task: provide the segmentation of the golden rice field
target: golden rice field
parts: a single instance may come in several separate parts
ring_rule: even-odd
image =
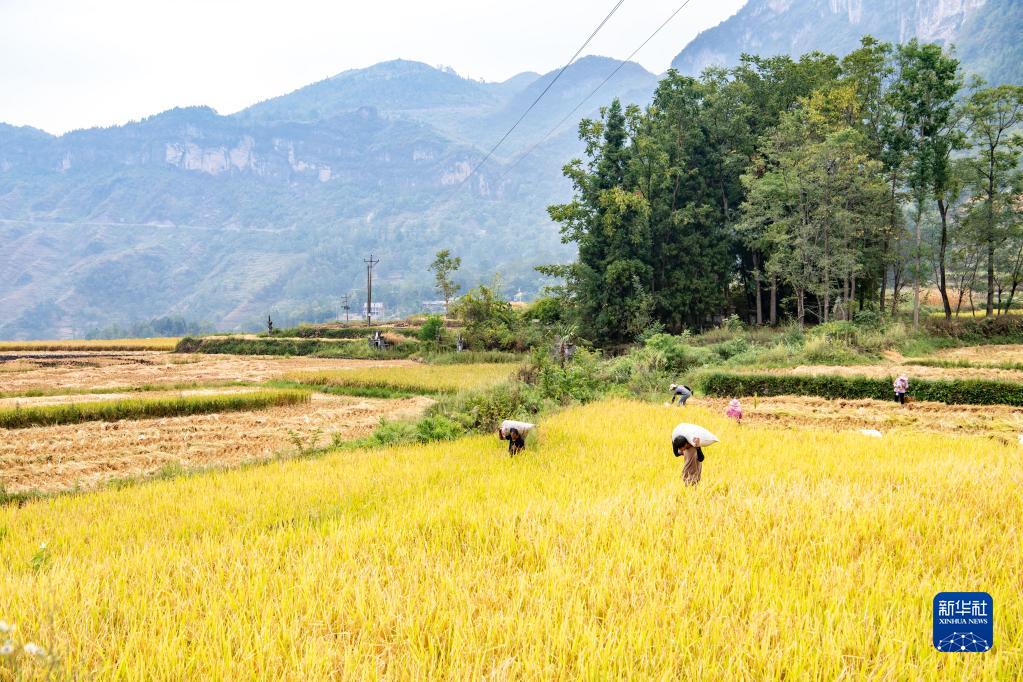
[[[681,463],[669,454],[669,434],[681,410],[614,400],[566,411],[541,424],[537,447],[512,460],[492,436],[377,451],[359,451],[56,498],[0,509],[0,620],[17,623],[19,641],[33,640],[58,655],[58,676],[110,679],[267,679],[280,680],[465,679],[944,680],[1019,679],[1023,674],[1023,611],[1019,568],[1023,563],[1023,471],[1019,446],[971,436],[898,431],[878,441],[853,432],[735,425],[715,410],[687,407],[684,416],[717,432],[723,442],[708,449],[702,484],[691,489],[680,484]],[[995,599],[995,642],[992,652],[971,655],[939,654],[930,643],[932,598],[942,590],[988,590]]]
[[[0,341],[0,352],[7,351],[95,351],[99,350],[118,351],[173,351],[181,338],[175,337],[150,338],[79,340],[10,341]]]
[[[506,380],[517,372],[518,365],[506,363],[490,363],[486,364],[443,365],[411,365],[380,368],[362,368],[333,371],[296,372],[285,375],[286,380],[314,386],[381,388],[401,391],[434,393],[486,388]]]
[[[966,305],[957,312],[953,311],[952,318],[982,318],[986,316],[986,310],[981,302],[980,306],[971,310]],[[998,315],[1023,315],[1023,309],[1017,308],[1006,311],[1000,310],[995,313]],[[943,310],[930,312],[930,317],[937,318],[944,318],[945,315]]]

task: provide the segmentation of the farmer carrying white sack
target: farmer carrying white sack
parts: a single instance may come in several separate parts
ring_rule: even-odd
[[[704,428],[694,424],[681,423],[675,427],[672,436],[672,443],[673,455],[677,457],[684,456],[684,465],[682,475],[683,482],[687,485],[697,485],[701,479],[703,462],[705,458],[702,447],[718,442],[718,438],[713,434]]]
[[[525,448],[525,438],[528,433],[535,425],[531,423],[509,420],[504,420],[499,428],[499,439],[509,441],[509,455],[514,455]]]

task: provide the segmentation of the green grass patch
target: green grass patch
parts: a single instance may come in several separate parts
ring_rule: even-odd
[[[254,382],[236,381],[221,381],[217,382],[190,382],[167,384],[147,384],[135,386],[122,386],[83,388],[50,388],[0,392],[0,398],[16,398],[45,397],[63,395],[98,395],[120,393],[139,393],[163,391],[177,391],[235,387],[256,386]]]
[[[147,398],[38,406],[5,408],[0,410],[0,427],[9,429],[79,423],[89,421],[116,421],[128,419],[147,419],[222,412],[256,410],[302,403],[309,400],[309,392],[294,390],[264,390],[260,391],[222,395],[205,395],[159,398]]]
[[[697,383],[706,395],[721,397],[771,396],[790,395],[816,396],[831,399],[863,399],[894,400],[893,377],[880,378],[798,374],[747,374],[716,372],[708,372],[699,376]],[[909,395],[918,400],[940,402],[948,404],[997,404],[1023,406],[1023,384],[997,380],[975,379],[935,380],[915,379],[911,382]]]
[[[272,388],[317,392],[338,395],[382,399],[403,399],[423,395],[428,395],[431,393],[420,391],[413,391],[401,390],[385,386],[338,385],[305,383],[297,381],[283,380],[270,380],[263,385]]]

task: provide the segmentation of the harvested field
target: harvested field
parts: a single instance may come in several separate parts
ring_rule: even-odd
[[[991,438],[1004,443],[1016,443],[1018,434],[1023,433],[1023,408],[997,405],[950,405],[932,402],[915,402],[902,407],[893,401],[828,399],[813,397],[779,396],[753,400],[749,398],[743,400],[743,423],[763,426],[810,429],[829,431],[876,429],[886,434],[892,431],[924,431],[960,435],[973,435]],[[699,406],[724,415],[729,401],[727,398],[713,398],[700,396],[690,401],[690,406]],[[681,421],[687,408],[675,408]]]
[[[1007,345],[987,345],[971,346],[941,350],[932,354],[930,359],[962,361],[981,363],[1023,363],[1023,344],[1009,344]]]
[[[231,466],[271,457],[295,448],[293,437],[302,441],[304,447],[329,444],[334,433],[345,439],[369,435],[381,417],[398,418],[416,416],[432,402],[428,397],[399,400],[377,400],[315,394],[311,403],[252,412],[200,415],[139,421],[101,422],[36,428],[6,432],[0,446],[0,484],[9,492],[37,491],[55,492],[77,488],[93,488],[109,480],[150,475],[168,466],[191,468]]]
[[[288,372],[342,370],[381,367],[418,366],[414,362],[403,360],[348,360],[300,357],[205,355],[181,355],[153,352],[132,353],[22,354],[0,353],[0,368],[12,361],[34,363],[31,370],[0,373],[0,392],[16,392],[34,390],[95,388],[235,381],[242,382],[260,382],[276,378]]]

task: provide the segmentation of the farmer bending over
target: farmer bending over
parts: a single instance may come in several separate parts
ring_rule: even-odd
[[[679,406],[685,406],[686,402],[693,394],[692,389],[687,386],[673,383],[670,387],[672,394],[672,396],[670,404],[674,404],[677,397],[679,400]]]
[[[499,429],[499,438],[503,440],[509,440],[508,450],[510,456],[516,454],[525,448],[525,443],[524,438],[518,429],[513,427],[506,431]]]
[[[509,455],[513,455],[517,454],[525,448],[525,438],[530,431],[536,426],[532,423],[512,420],[504,420],[501,424],[498,431],[499,439],[509,441]]]
[[[696,437],[691,444],[685,436],[675,435],[672,442],[674,457],[684,456],[684,466],[682,474],[682,479],[685,484],[694,486],[699,483],[702,473],[702,464],[704,460],[704,454],[702,450],[700,438]]]

